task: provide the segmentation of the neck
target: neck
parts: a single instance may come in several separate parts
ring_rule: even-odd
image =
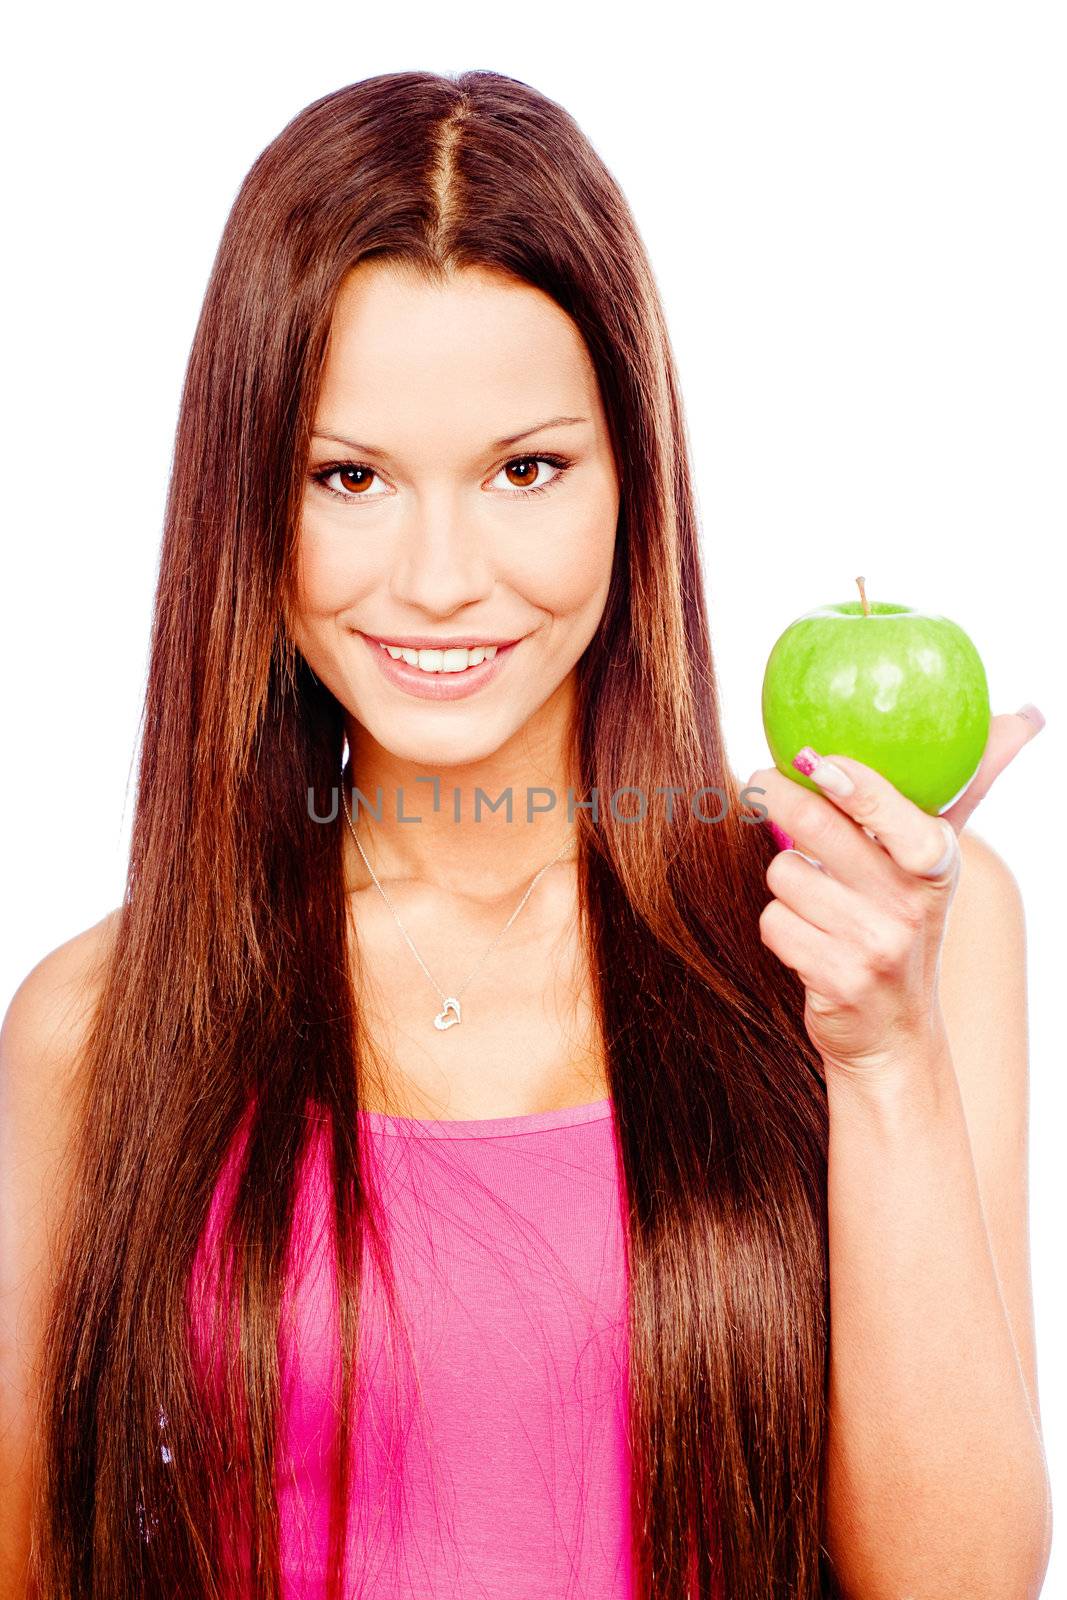
[[[343,779],[343,792],[355,831],[379,881],[413,880],[491,900],[531,877],[576,835],[578,823],[568,816],[568,786],[574,787],[576,801],[582,798],[569,758],[569,741],[565,728],[552,733],[527,727],[488,757],[467,762],[438,763],[396,756],[350,718],[346,724],[350,755]],[[345,882],[349,893],[373,883],[341,809],[339,821],[345,835]],[[564,849],[561,860],[573,859],[574,848]]]

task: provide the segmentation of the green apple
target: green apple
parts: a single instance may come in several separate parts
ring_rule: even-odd
[[[819,793],[818,785],[791,766],[793,756],[806,744],[823,754],[839,753],[870,765],[926,813],[942,813],[963,793],[975,775],[987,743],[991,712],[985,669],[976,648],[964,630],[948,618],[900,604],[868,600],[859,578],[861,599],[822,606],[796,619],[778,638],[767,661],[762,690],[762,713],[765,732],[776,768],[792,780]]]

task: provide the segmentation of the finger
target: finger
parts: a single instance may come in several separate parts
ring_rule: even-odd
[[[769,817],[764,820],[763,825],[768,829],[776,844],[780,853],[787,852],[791,850],[816,867],[822,867],[817,859],[797,849],[791,837],[780,828],[769,818]]]
[[[1036,737],[1045,723],[1045,718],[1036,706],[1028,704],[1015,713],[998,715],[992,719],[986,747],[978,769],[962,796],[942,814],[959,831],[1000,774],[1026,744]]]
[[[902,871],[923,878],[938,872],[937,883],[951,879],[955,874],[945,871],[948,821],[925,813],[877,771],[859,760],[835,754],[827,758],[807,745],[793,759],[794,767],[812,780],[835,805],[863,829],[873,831],[879,844]]]
[[[895,887],[898,870],[873,834],[857,824],[821,795],[801,786],[774,768],[759,770],[751,776],[744,792],[758,796],[758,803],[766,809],[778,832],[782,832],[810,858],[817,860],[835,877],[871,891],[881,885],[888,890]]]
[[[870,898],[825,872],[819,863],[795,848],[777,854],[767,868],[765,880],[775,897],[797,914],[825,933],[844,938],[863,938],[871,921]]]
[[[775,899],[768,902],[761,913],[759,925],[762,942],[788,967],[796,972],[809,993],[814,992],[842,1005],[849,1004],[849,992],[840,943],[824,931],[816,927],[779,900]]]

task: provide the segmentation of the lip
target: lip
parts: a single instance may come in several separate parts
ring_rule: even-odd
[[[449,701],[465,698],[492,684],[521,640],[500,645],[494,658],[456,673],[429,674],[389,655],[375,637],[360,633],[360,637],[374,656],[383,675],[390,684],[418,698],[441,701]],[[407,647],[412,648],[447,648],[442,642],[431,645]]]
[[[518,639],[497,639],[477,638],[471,635],[443,636],[430,636],[414,635],[393,637],[379,636],[372,636],[364,634],[365,638],[397,648],[426,649],[473,648],[492,646],[500,648],[518,643]]]

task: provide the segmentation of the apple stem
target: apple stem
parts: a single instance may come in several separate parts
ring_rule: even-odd
[[[863,612],[865,616],[871,615],[871,609],[864,589],[865,580],[862,576],[855,579],[859,588]]]

